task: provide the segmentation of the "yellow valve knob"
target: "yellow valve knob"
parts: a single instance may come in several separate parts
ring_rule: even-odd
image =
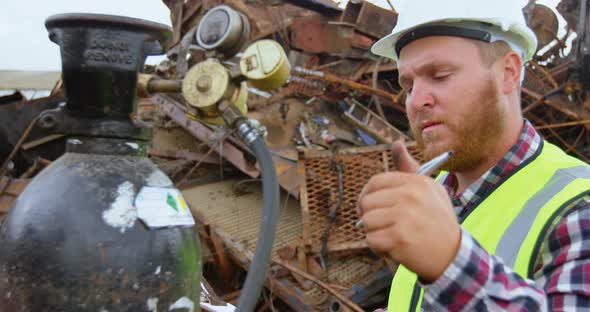
[[[209,124],[223,124],[224,122],[218,109],[218,103],[223,99],[228,99],[246,115],[247,109],[246,105],[247,97],[247,84],[244,80],[240,85],[230,81],[230,77],[227,68],[222,65],[219,61],[213,59],[209,59],[194,65],[187,73],[182,84],[182,93],[189,106],[197,110],[199,114],[192,113],[191,118],[197,118]]]
[[[284,50],[280,44],[272,40],[264,39],[251,44],[245,51],[240,60],[240,71],[249,81],[252,86],[261,90],[267,90],[276,89],[284,85],[289,77],[290,67]]]

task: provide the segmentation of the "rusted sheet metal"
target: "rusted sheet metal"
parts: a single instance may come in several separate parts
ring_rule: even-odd
[[[550,8],[546,6],[539,4],[535,4],[529,14],[527,23],[536,35],[538,42],[537,49],[538,49],[548,44],[556,38],[558,33],[558,20],[556,16]]]
[[[305,149],[299,155],[300,172],[306,179],[301,191],[301,203],[303,222],[303,239],[305,247],[312,252],[319,252],[321,247],[321,237],[328,224],[329,209],[338,198],[338,186],[340,182],[334,168],[336,163],[342,167],[344,191],[344,197],[337,214],[337,218],[329,233],[328,248],[331,251],[356,249],[366,247],[365,232],[354,227],[359,217],[356,211],[356,202],[363,187],[374,174],[394,170],[390,145],[379,145],[375,146],[343,149],[335,152]]]
[[[214,256],[219,269],[219,274],[223,282],[225,290],[229,290],[231,286],[231,283],[233,275],[233,268],[227,255],[221,239],[215,231],[211,231],[209,237],[211,241],[211,244],[213,247]]]
[[[173,99],[166,95],[158,94],[153,97],[153,101],[162,108],[165,113],[193,135],[201,141],[206,142],[217,139],[213,131],[204,125],[187,117],[181,107]],[[296,198],[299,198],[300,186],[302,182],[302,177],[298,175],[297,166],[294,159],[292,160],[282,156],[280,151],[275,151],[273,157],[280,186]],[[246,159],[245,153],[233,144],[229,142],[223,142],[222,146],[217,145],[213,148],[227,160],[243,172],[254,178],[259,176],[260,172],[258,166],[252,166]],[[182,158],[194,160],[189,156],[198,156],[193,153],[185,152],[169,156],[185,156]],[[204,159],[204,162],[218,164],[214,157],[209,156]],[[163,152],[152,149],[153,153]],[[202,160],[200,156],[196,161]],[[170,154],[166,153],[165,157]]]
[[[291,26],[291,41],[292,47],[311,53],[336,53],[348,49],[352,46],[352,42],[354,38],[354,27],[343,25],[339,23],[335,24],[330,22],[330,19],[320,15],[313,15],[311,16],[296,19]]]
[[[21,93],[17,91],[12,94],[3,96],[0,96],[0,105],[18,102],[25,101],[27,101],[26,100],[25,96]]]
[[[369,50],[371,47],[375,42],[376,41],[362,34],[358,33],[355,32],[353,38],[352,42],[352,46],[358,48]]]
[[[221,4],[227,5],[243,13],[247,16],[252,27],[252,31],[250,37],[252,41],[269,36],[274,33],[284,30],[290,26],[295,17],[313,14],[313,12],[301,7],[287,3],[282,3],[278,5],[260,5],[256,3],[239,0],[162,0],[170,8],[173,31],[173,44],[178,43],[182,37],[198,24],[200,20],[200,15],[204,14],[207,10]]]
[[[164,113],[174,120],[185,129],[202,142],[207,142],[214,141],[218,139],[213,131],[201,123],[188,118],[182,108],[176,104],[176,101],[166,95],[158,94],[153,97],[155,103],[157,103],[162,109]],[[244,153],[232,144],[226,141],[220,144],[216,144],[214,148],[217,153],[221,155],[240,170],[251,177],[255,178],[259,176],[260,172],[247,161]]]
[[[396,24],[398,15],[396,12],[382,8],[367,1],[348,1],[345,9],[341,16],[341,21],[347,23],[354,24],[358,31],[376,38],[380,38],[390,33]]]
[[[173,38],[169,45],[172,46],[176,44],[181,40],[181,36],[191,28],[195,26],[197,21],[196,16],[202,7],[202,1],[198,0],[163,0],[163,3],[170,9],[170,17],[173,28]]]
[[[299,199],[301,187],[303,180],[302,176],[300,176],[297,167],[297,163],[290,160],[283,159],[275,156],[273,159],[275,163],[275,167],[280,186],[296,199]]]
[[[283,3],[279,5],[272,6],[262,5],[257,5],[252,2],[240,0],[203,0],[203,7],[208,9],[221,4],[227,5],[241,12],[247,16],[251,25],[252,29],[250,37],[251,41],[266,37],[274,33],[280,32],[287,29],[291,24],[295,18],[310,15],[314,13],[304,8],[288,3]]]
[[[303,179],[298,173],[297,164],[297,154],[295,142],[293,140],[296,131],[295,130],[299,123],[299,117],[305,110],[304,104],[294,99],[283,99],[279,105],[267,106],[259,111],[252,111],[248,113],[248,117],[258,120],[267,129],[268,133],[266,140],[267,146],[271,150],[279,183],[283,189],[290,193],[294,198],[298,199],[300,189]],[[284,117],[281,116],[281,106],[288,107]],[[250,102],[248,107],[251,108]],[[285,94],[283,92],[277,94]]]
[[[329,15],[333,15],[340,14],[342,11],[335,2],[328,0],[286,0],[289,2],[297,6],[305,8],[322,14]]]

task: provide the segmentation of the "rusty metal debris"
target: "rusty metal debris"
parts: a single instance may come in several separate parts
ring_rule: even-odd
[[[372,176],[378,173],[394,170],[391,149],[386,145],[379,145],[375,146],[341,149],[335,152],[330,151],[304,150],[300,155],[299,163],[300,171],[306,176],[301,201],[303,224],[303,248],[312,252],[319,252],[322,246],[322,239],[326,228],[331,229],[327,246],[330,251],[355,250],[366,247],[364,231],[357,229],[354,225],[359,218],[356,209],[356,204],[360,190]],[[331,210],[334,205],[339,205],[338,217],[335,221],[331,221]],[[339,178],[334,161],[341,169],[342,180]],[[341,200],[340,187],[341,182],[343,185],[342,198]],[[335,222],[335,227],[330,225]]]
[[[13,202],[27,185],[29,181],[26,179],[15,179],[7,177],[2,177],[0,181],[0,222],[3,218],[4,214],[8,212]]]
[[[398,17],[395,8],[383,9],[365,1],[349,1],[343,9],[328,0],[268,0],[250,1],[228,0],[163,0],[170,10],[174,34],[166,59],[156,66],[145,66],[151,83],[141,83],[138,92],[142,97],[135,122],[153,127],[154,141],[149,154],[183,191],[198,222],[198,230],[210,253],[206,258],[205,276],[211,283],[211,292],[217,292],[221,300],[236,303],[243,275],[252,258],[260,211],[259,168],[249,150],[229,132],[221,127],[206,125],[187,114],[187,102],[179,93],[182,78],[191,66],[212,56],[195,42],[196,27],[204,14],[217,5],[224,4],[240,12],[249,21],[250,35],[242,40],[249,42],[268,37],[279,42],[287,53],[291,67],[290,82],[278,91],[262,91],[251,88],[248,97],[248,116],[259,121],[268,131],[267,144],[271,148],[284,202],[271,269],[267,276],[266,292],[260,303],[260,310],[313,310],[356,311],[384,306],[387,296],[387,281],[395,268],[372,255],[364,243],[364,233],[354,227],[356,197],[369,177],[378,172],[394,170],[389,144],[400,138],[404,139],[412,155],[422,160],[420,151],[413,141],[405,114],[404,95],[397,83],[397,66],[395,62],[375,57],[368,50],[378,38],[390,32]],[[551,9],[531,1],[525,10],[529,23],[539,38],[538,54],[526,67],[525,81],[522,90],[523,113],[546,138],[580,159],[590,161],[590,38],[588,31],[590,9],[585,1],[563,0],[556,8],[568,23],[562,31]],[[0,147],[3,175],[0,184],[0,218],[31,177],[63,152],[63,135],[49,135],[33,126],[26,128],[42,110],[56,108],[63,99],[58,86],[47,99],[28,101],[18,94],[0,98],[0,116],[10,122],[0,123],[0,129],[7,137]],[[155,89],[169,92],[147,97]]]

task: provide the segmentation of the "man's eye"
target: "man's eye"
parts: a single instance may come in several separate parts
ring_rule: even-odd
[[[433,78],[433,80],[437,80],[438,81],[443,80],[449,77],[451,75],[449,74],[438,74],[440,75],[435,75]]]

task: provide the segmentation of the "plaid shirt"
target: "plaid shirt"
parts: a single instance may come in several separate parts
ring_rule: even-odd
[[[502,259],[488,253],[467,231],[463,229],[461,243],[457,256],[441,277],[432,284],[420,285],[425,289],[424,296],[423,310],[448,311],[542,311],[546,310],[559,311],[571,311],[583,308],[590,310],[590,198],[586,196],[575,202],[562,218],[557,218],[542,245],[536,260],[534,280],[525,279],[503,264]],[[448,190],[460,219],[482,202],[483,198],[498,182],[535,153],[539,148],[542,138],[529,122],[525,120],[523,129],[517,142],[501,160],[478,180],[471,185],[461,194],[456,194],[457,178],[451,172],[443,180],[443,184]]]

